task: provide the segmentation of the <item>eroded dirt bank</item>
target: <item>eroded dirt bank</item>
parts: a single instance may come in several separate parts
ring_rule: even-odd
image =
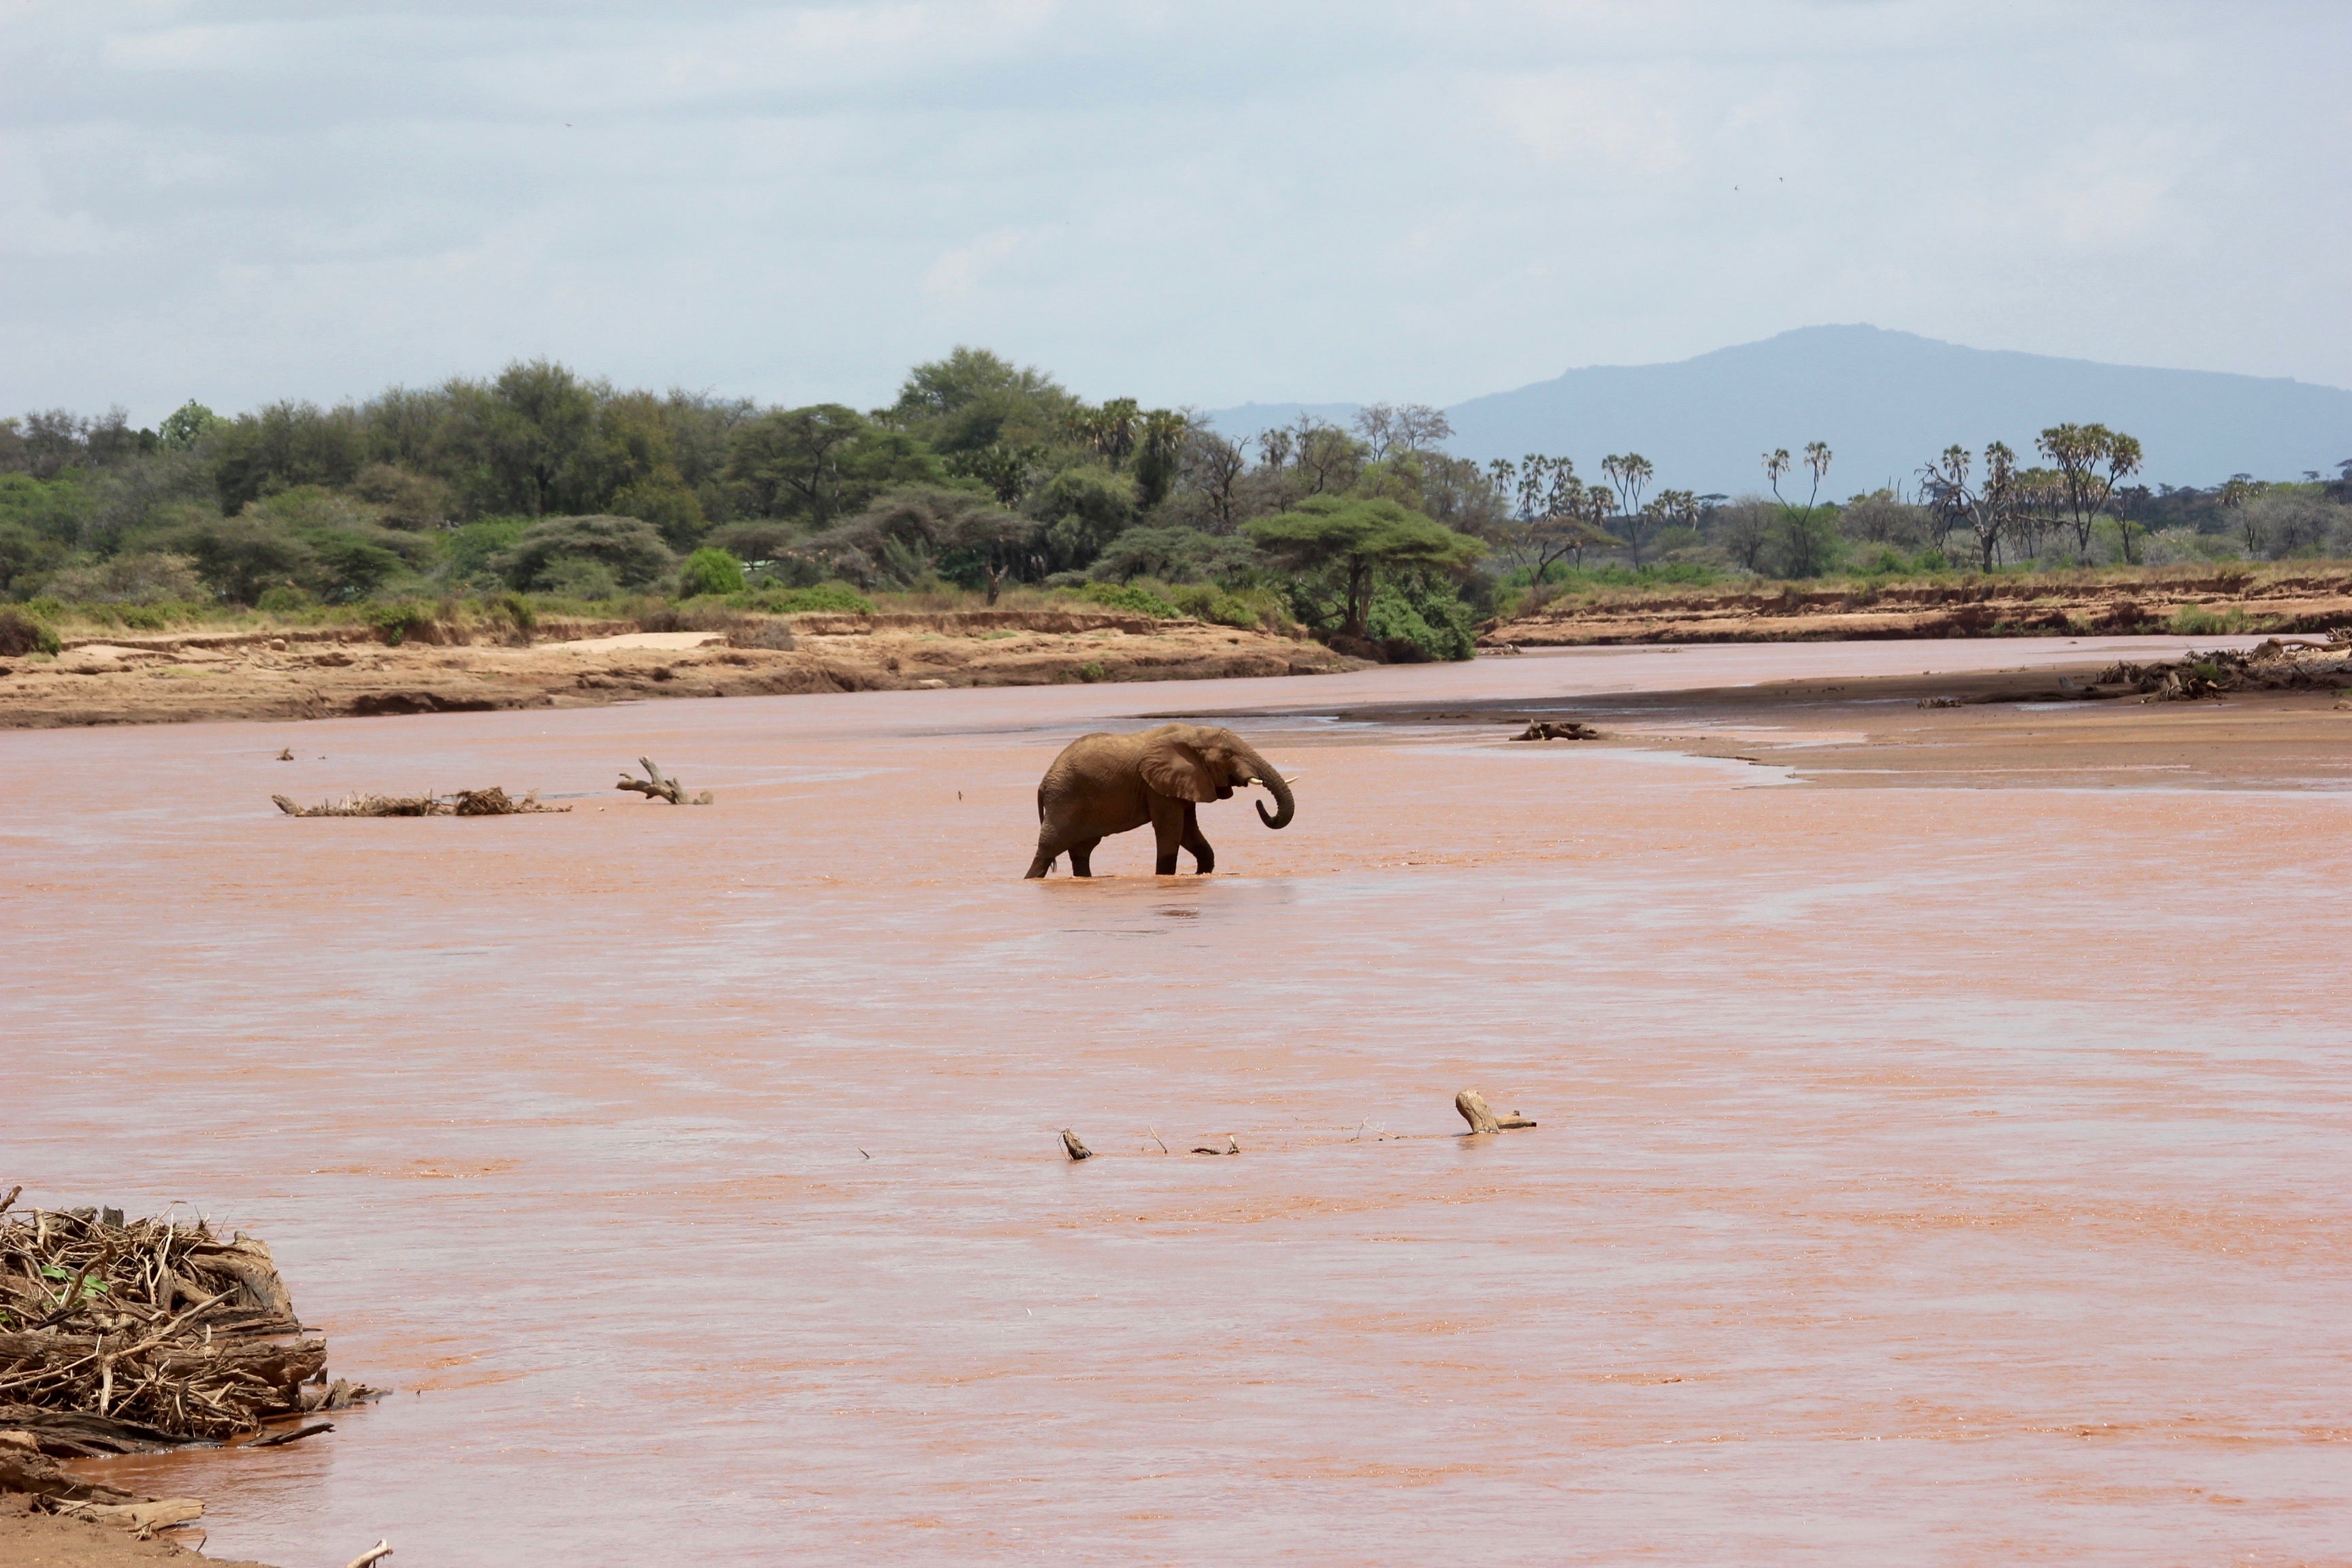
[[[1481,637],[1482,647],[1569,647],[1620,644],[1934,639],[2034,636],[2117,636],[2162,632],[2184,610],[2219,618],[2236,614],[2254,631],[2316,633],[2352,623],[2352,573],[2324,567],[2308,571],[2174,572],[2109,582],[2005,575],[1946,584],[1843,584],[1808,589],[1789,584],[1669,592],[1605,592],[1559,600],[1536,612],[1501,623]]]
[[[0,1064],[26,1201],[192,1202],[269,1240],[336,1352],[401,1392],[302,1445],[110,1463],[121,1486],[207,1499],[214,1551],[293,1564],[387,1535],[404,1562],[1195,1562],[2188,1563],[2342,1562],[2352,1447],[2339,1394],[2352,1367],[2352,1099],[2335,906],[2352,871],[2352,795],[2323,780],[2064,774],[1962,788],[1927,770],[1857,789],[1664,744],[1507,742],[1504,710],[1687,726],[1685,693],[1822,687],[2161,656],[2181,646],[2044,642],[1585,650],[1286,680],[846,695],[341,721],[302,729],[304,793],[468,781],[577,795],[568,816],[387,820],[282,817],[284,724],[56,730],[0,737],[10,1030],[43,1049]],[[1106,841],[1095,882],[1024,882],[1039,771],[1072,734],[1217,710],[1298,779],[1298,820],[1269,834],[1239,800],[1202,808],[1220,874],[1154,879],[1143,837]],[[612,765],[647,750],[719,796],[692,812],[614,797]],[[1470,1085],[1542,1126],[1463,1140],[1452,1096]],[[2007,703],[1935,710],[1888,704],[1899,725],[2041,719]],[[1817,725],[1761,697],[1742,721],[1791,741]]]
[[[530,646],[408,642],[391,647],[358,629],[305,634],[199,634],[73,641],[56,660],[25,657],[0,661],[0,728],[248,719],[296,719],[593,706],[655,698],[716,698],[929,688],[1238,678],[1325,673],[1360,665],[1313,642],[1197,622],[1082,612],[1008,611],[782,617],[732,633],[639,632],[632,625],[583,626]]]

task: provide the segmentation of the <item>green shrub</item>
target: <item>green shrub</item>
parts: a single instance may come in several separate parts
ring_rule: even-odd
[[[514,547],[530,521],[527,518],[509,516],[483,517],[446,533],[446,559],[453,576],[462,579],[494,571],[497,559]]]
[[[61,645],[57,632],[44,621],[28,613],[29,607],[0,606],[0,656],[15,657],[36,653],[54,656],[59,652]]]
[[[386,645],[395,647],[411,638],[421,641],[438,641],[439,624],[432,608],[415,600],[368,605],[362,609],[362,617]]]
[[[1108,668],[1099,660],[1091,660],[1078,667],[1076,673],[1080,681],[1086,683],[1097,683],[1108,679]]]
[[[604,563],[582,557],[557,558],[532,577],[532,587],[557,597],[578,602],[597,602],[615,598],[621,592],[621,585],[614,572]]]
[[[1426,584],[1409,579],[1402,582],[1383,582],[1374,594],[1365,623],[1368,635],[1393,662],[1460,661],[1475,657],[1475,637],[1469,607],[1444,584]]]
[[[1171,588],[1166,598],[1182,613],[1202,621],[1244,628],[1258,627],[1264,619],[1260,609],[1232,592],[1213,584],[1192,584]]]
[[[132,551],[103,561],[61,569],[49,577],[46,592],[59,599],[88,604],[151,605],[171,602],[200,602],[208,595],[194,563],[183,555]]]
[[[188,607],[168,602],[144,604],[126,604],[112,607],[114,616],[128,629],[144,631],[164,631],[188,613]]]
[[[312,607],[316,601],[307,591],[290,584],[282,584],[264,590],[256,602],[256,607],[264,613],[282,616],[299,614]]]
[[[746,607],[774,615],[821,613],[873,615],[876,608],[873,603],[847,584],[829,581],[812,587],[793,588],[763,588],[747,596]]]
[[[509,622],[516,632],[527,638],[536,628],[537,621],[535,610],[530,601],[519,594],[508,593],[498,600],[496,608],[499,616]]]
[[[1076,591],[1075,597],[1121,611],[1163,619],[1180,618],[1184,614],[1160,594],[1141,585],[1093,583]]]
[[[652,523],[640,519],[608,515],[543,518],[521,531],[512,548],[496,559],[497,567],[515,588],[545,588],[580,598],[610,596],[610,589],[598,595],[583,591],[593,581],[608,581],[622,587],[642,587],[669,574],[675,559]],[[602,570],[602,580],[575,569],[590,565]]]
[[[2233,606],[2222,612],[2216,612],[2198,604],[2180,606],[2170,618],[2168,629],[2176,635],[2189,636],[2234,635],[2254,630],[2252,618],[2243,608]]]
[[[742,565],[736,556],[723,549],[706,547],[692,552],[680,570],[679,593],[682,597],[738,594],[744,591],[745,584]]]

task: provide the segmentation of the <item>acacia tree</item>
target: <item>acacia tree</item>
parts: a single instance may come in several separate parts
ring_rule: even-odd
[[[798,409],[775,411],[750,422],[734,432],[727,474],[759,516],[803,516],[820,529],[861,508],[880,492],[898,484],[937,484],[944,475],[937,461],[922,445],[901,431],[880,426],[843,405],[818,405]]]
[[[2075,538],[2078,563],[2089,565],[2091,542],[2096,521],[2109,504],[2120,482],[2139,469],[2142,458],[2140,444],[2136,438],[2111,430],[2102,424],[2058,424],[2041,432],[2035,446],[2057,470],[2059,498]]]
[[[1419,569],[1459,571],[1476,560],[1486,550],[1483,542],[1454,531],[1393,500],[1324,495],[1307,497],[1290,510],[1248,522],[1243,531],[1276,561],[1299,572],[1330,572],[1338,578],[1342,596],[1340,635],[1362,638],[1380,574]]]

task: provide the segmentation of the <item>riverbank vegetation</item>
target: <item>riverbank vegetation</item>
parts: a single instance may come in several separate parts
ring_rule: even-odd
[[[540,617],[656,620],[720,608],[772,614],[1095,604],[1143,615],[1306,633],[1360,658],[1466,658],[1478,623],[1536,612],[1563,597],[1748,590],[1763,580],[1869,584],[2259,563],[2352,554],[2352,473],[2267,483],[2244,475],[2208,490],[2138,486],[2138,444],[2097,424],[2053,426],[2025,458],[1999,444],[1925,457],[1915,483],[1829,501],[1833,455],[1823,442],[1762,455],[1756,494],[1693,494],[1634,452],[1603,456],[1587,479],[1566,456],[1477,465],[1447,454],[1445,416],[1425,406],[1370,406],[1347,429],[1309,418],[1239,444],[1181,411],[1077,398],[1045,373],[963,347],[909,372],[889,406],[773,408],[704,394],[623,390],[544,361],[329,408],[292,401],[227,417],[191,402],[151,429],[53,410],[0,421],[0,590],[20,640],[196,625],[368,624],[392,642],[427,624],[503,624],[522,639]]]

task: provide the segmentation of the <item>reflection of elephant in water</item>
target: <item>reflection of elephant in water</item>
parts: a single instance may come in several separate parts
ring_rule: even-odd
[[[1274,795],[1278,810],[1270,816],[1260,802],[1256,810],[1268,827],[1281,829],[1294,818],[1294,798],[1286,780],[1244,742],[1226,729],[1170,723],[1138,734],[1091,733],[1071,743],[1052,763],[1038,789],[1041,832],[1028,878],[1045,878],[1057,857],[1067,852],[1075,876],[1091,877],[1090,854],[1103,837],[1150,824],[1157,834],[1157,874],[1174,875],[1180,846],[1194,855],[1198,873],[1212,872],[1215,856],[1196,823],[1197,804],[1231,797],[1235,788],[1260,782]]]

